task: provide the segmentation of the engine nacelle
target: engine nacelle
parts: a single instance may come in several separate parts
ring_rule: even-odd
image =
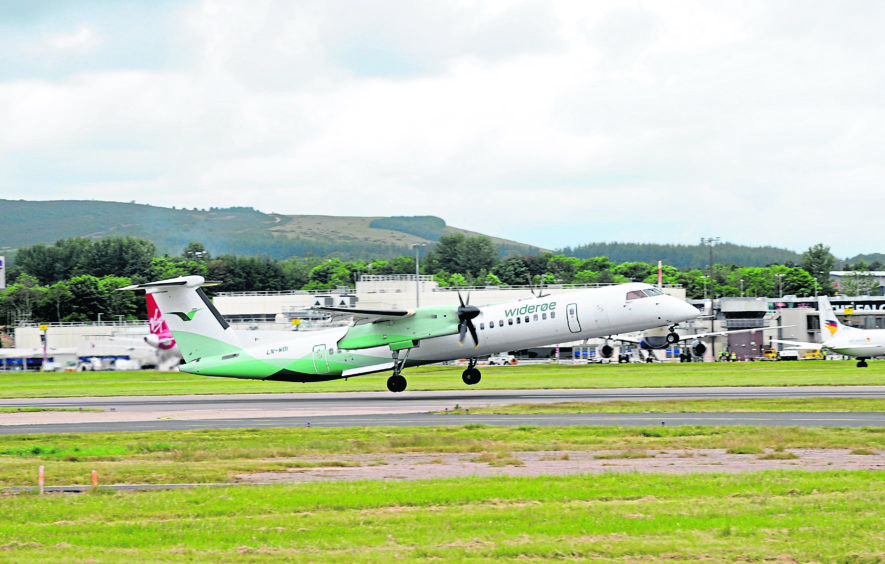
[[[693,356],[702,357],[707,349],[706,345],[702,342],[696,341],[689,347],[691,352]]]
[[[608,359],[612,357],[614,352],[614,348],[608,344],[604,344],[600,349],[600,353],[602,357]]]
[[[159,338],[159,336],[155,334],[149,334],[144,337],[145,343],[150,346],[162,350],[168,350],[175,346],[175,340],[172,338]]]

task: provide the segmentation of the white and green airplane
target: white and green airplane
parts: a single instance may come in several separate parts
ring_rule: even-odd
[[[355,321],[351,326],[312,331],[240,331],[232,329],[201,289],[205,282],[199,275],[130,286],[123,290],[143,290],[151,294],[173,334],[184,360],[181,371],[200,375],[296,382],[324,381],[392,370],[386,385],[391,392],[405,391],[406,381],[401,372],[408,367],[468,358],[468,366],[461,376],[466,385],[479,383],[481,375],[475,364],[478,357],[505,351],[576,341],[668,325],[672,327],[698,316],[698,309],[647,284],[632,283],[532,297],[513,302],[477,307],[463,301],[450,307],[422,307],[413,311],[340,308],[316,308],[353,314]],[[464,344],[468,332],[473,346]]]

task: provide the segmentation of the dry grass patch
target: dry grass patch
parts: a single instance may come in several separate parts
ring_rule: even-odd
[[[638,459],[653,458],[656,456],[645,451],[631,450],[627,450],[616,453],[605,453],[594,455],[594,458],[603,460],[610,459]]]

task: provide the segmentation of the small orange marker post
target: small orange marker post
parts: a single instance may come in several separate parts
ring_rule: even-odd
[[[44,486],[45,480],[44,467],[42,464],[40,467],[39,465],[38,479],[40,494],[42,495],[44,492]]]
[[[97,472],[96,470],[92,470],[92,483],[94,489],[98,486],[98,477]]]

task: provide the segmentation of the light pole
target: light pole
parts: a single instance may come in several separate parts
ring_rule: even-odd
[[[707,298],[707,281],[708,277],[706,276],[701,276],[700,279],[702,280],[704,291],[704,300],[708,299]]]
[[[709,251],[710,285],[710,295],[711,307],[710,311],[711,315],[711,332],[715,332],[715,314],[714,307],[715,297],[714,274],[713,251],[713,245],[721,239],[718,237],[701,237],[700,240],[701,245],[709,245]],[[711,355],[713,360],[715,361],[715,338],[711,338]]]
[[[782,285],[782,281],[784,274],[775,274],[776,279],[777,277],[778,287],[778,297],[781,298],[783,297]]]
[[[741,293],[741,297],[744,297],[744,281],[742,278],[740,281]]]
[[[100,311],[97,315],[97,324],[99,324],[99,326],[102,322],[101,320],[103,313],[101,312]]]
[[[416,268],[415,272],[416,276],[416,308],[420,306],[420,300],[419,265],[419,247],[426,247],[427,243],[416,243],[412,245],[415,249],[416,257]]]

